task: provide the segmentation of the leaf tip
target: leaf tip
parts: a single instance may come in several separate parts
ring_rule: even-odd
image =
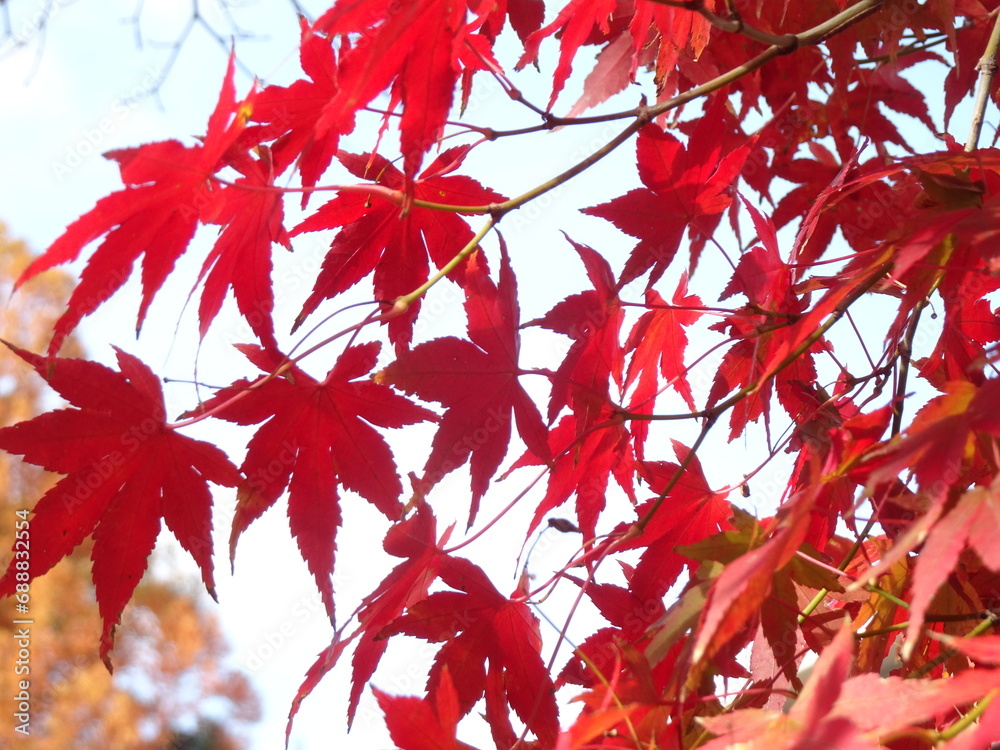
[[[114,645],[114,640],[117,623],[107,626],[101,638],[100,649],[100,657],[109,673],[113,675],[114,669],[110,654]]]

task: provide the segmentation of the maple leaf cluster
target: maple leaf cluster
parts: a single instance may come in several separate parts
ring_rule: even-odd
[[[335,630],[293,700],[292,713],[329,672],[350,659],[349,723],[398,635],[439,643],[420,697],[374,691],[393,741],[404,750],[463,747],[464,718],[481,712],[496,748],[983,747],[1000,736],[1000,651],[989,632],[999,619],[1000,560],[991,541],[1000,533],[1000,327],[994,297],[1000,286],[1000,151],[943,135],[930,153],[915,153],[914,128],[936,132],[931,96],[906,77],[942,67],[945,124],[977,86],[976,116],[998,92],[987,64],[996,57],[997,0],[787,0],[783,3],[623,0],[481,2],[341,0],[301,30],[301,80],[237,93],[232,62],[205,132],[192,146],[172,140],[112,152],[124,186],[73,222],[19,282],[88,253],[80,279],[44,355],[12,347],[70,406],[0,430],[0,448],[65,476],[34,507],[30,578],[44,573],[93,535],[93,578],[103,623],[99,649],[110,667],[115,627],[141,576],[163,521],[213,588],[212,483],[236,495],[229,552],[250,525],[279,502]],[[207,337],[230,292],[253,340],[238,343],[248,373],[169,421],[158,377],[135,357],[117,349],[118,369],[58,355],[65,337],[133,275],[142,282],[137,327],[200,228],[217,232],[195,282],[199,337]],[[585,181],[599,159],[631,148],[637,187],[580,211],[623,232],[632,248],[622,263],[566,226],[565,255],[583,268],[587,287],[523,321],[518,282],[538,270],[529,251],[502,235],[504,218],[570,181]],[[573,166],[508,198],[467,166],[516,152],[519,137],[600,122],[621,128]],[[342,612],[332,584],[347,494],[371,504],[385,519],[383,551],[398,562],[349,615]],[[575,534],[577,550],[568,563],[540,576],[529,558],[508,595],[474,556],[458,555],[520,503],[526,543],[545,533]],[[272,251],[307,233],[328,239],[329,249],[289,332],[276,326]],[[421,300],[436,285],[449,285],[463,300],[464,333],[420,340]],[[523,126],[503,130],[463,120],[466,104],[483,81],[501,85]],[[370,313],[308,348],[289,336],[359,293]],[[761,448],[761,464],[735,479],[704,448],[724,420],[724,438]],[[245,427],[246,451],[238,467],[216,446],[181,433],[208,419]],[[386,432],[418,427],[434,434],[413,467],[395,456]],[[576,601],[545,638],[536,608],[556,588]],[[563,342],[549,363],[529,365],[521,344],[536,333]],[[549,74],[546,105],[534,104],[514,83],[533,66]],[[451,474],[468,490],[460,512],[465,539],[437,519],[457,503]],[[777,474],[768,515],[752,513],[757,481]],[[634,83],[645,92],[632,109],[610,110]],[[0,585],[9,597],[24,578],[13,560]],[[520,480],[522,492],[504,509],[498,482]],[[602,626],[577,633],[575,614],[589,607]],[[346,137],[369,139],[363,154],[340,148]],[[322,352],[332,355],[324,375],[307,368]],[[563,101],[578,78],[583,92],[573,105]],[[527,466],[545,481],[535,492]]]

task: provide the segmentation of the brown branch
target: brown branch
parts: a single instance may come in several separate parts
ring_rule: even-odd
[[[841,13],[803,32],[789,36],[794,39],[794,44],[773,45],[750,60],[703,84],[653,106],[642,105],[629,111],[605,116],[590,118],[551,118],[538,129],[551,129],[560,125],[605,122],[615,119],[634,118],[633,122],[606,145],[573,167],[532,190],[499,205],[492,213],[497,220],[506,213],[561,185],[585,170],[628,140],[641,129],[644,124],[658,116],[698,98],[714,92],[760,68],[777,57],[800,47],[819,44],[878,10],[885,0],[862,0]]]
[[[699,3],[697,11],[716,28],[732,33],[739,33],[753,40],[761,43],[785,48],[789,51],[796,49],[798,45],[798,39],[792,34],[776,35],[767,33],[745,23],[735,7],[730,7],[730,19],[725,19],[717,15],[705,7],[703,1]]]
[[[1000,12],[994,20],[994,25],[984,53],[976,67],[979,71],[978,86],[969,136],[964,151],[971,152],[977,148],[982,129],[986,106],[988,101],[993,80],[998,69],[997,60],[997,52],[1000,45]]]
[[[803,32],[775,38],[782,43],[773,45],[742,65],[736,67],[707,82],[653,106],[641,105],[635,108],[614,113],[582,117],[546,117],[544,122],[538,125],[507,131],[496,131],[486,128],[473,128],[477,132],[488,133],[487,137],[492,140],[510,135],[518,135],[549,130],[570,125],[596,124],[644,116],[652,118],[720,89],[746,75],[750,74],[775,58],[806,46],[818,45],[879,10],[886,0],[862,0],[829,19]],[[651,0],[674,7],[691,7],[691,3],[675,3],[662,0]]]

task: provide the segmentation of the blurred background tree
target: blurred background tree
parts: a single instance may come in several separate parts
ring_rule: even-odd
[[[6,721],[0,723],[0,747],[61,750],[68,748],[223,750],[244,747],[243,737],[259,717],[259,703],[248,679],[225,664],[227,645],[213,613],[200,605],[198,584],[161,580],[147,572],[123,620],[115,650],[115,675],[110,675],[98,655],[97,636],[101,623],[90,579],[90,539],[68,559],[31,584],[29,614],[16,615],[13,598],[3,602],[0,618],[0,689]],[[0,228],[0,338],[36,352],[43,350],[53,324],[73,288],[70,276],[54,273],[32,280],[12,296],[13,283],[33,257],[25,244],[9,237],[5,226]],[[0,562],[5,568],[10,558],[18,510],[27,510],[55,480],[52,476],[9,455],[0,455]],[[41,380],[21,359],[4,350],[0,355],[0,424],[7,425],[29,418],[43,410]],[[25,738],[16,732],[12,716],[19,679],[31,680],[31,735]],[[30,617],[30,675],[15,675],[18,647],[13,619]],[[79,344],[71,344],[65,356],[80,356]]]

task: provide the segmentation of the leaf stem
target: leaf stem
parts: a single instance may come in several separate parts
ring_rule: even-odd
[[[948,37],[945,32],[928,34],[924,39],[899,48],[892,54],[885,54],[858,59],[853,62],[857,65],[884,63],[891,61],[930,49],[947,41]]]
[[[855,633],[855,638],[859,640],[862,639],[876,637],[904,630],[908,627],[909,622],[901,622],[887,627],[868,630],[861,632]]]
[[[910,604],[891,593],[873,584],[870,584],[864,587],[867,591],[877,594],[883,598],[902,608],[906,609],[910,609]]]
[[[823,562],[814,557],[810,556],[800,549],[795,552],[796,556],[807,563],[827,572],[835,575],[848,577],[843,568],[833,566]]]
[[[539,481],[545,477],[548,472],[548,468],[543,470],[503,508],[498,512],[494,518],[473,534],[467,538],[451,547],[443,550],[442,554],[451,555],[472,543],[483,535],[506,515],[519,502],[524,498],[527,494]],[[525,598],[530,598],[530,594]]]

